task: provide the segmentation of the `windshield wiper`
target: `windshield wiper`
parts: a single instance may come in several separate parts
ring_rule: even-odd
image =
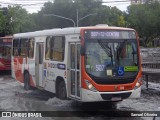
[[[125,40],[121,43],[120,43],[119,47],[118,45],[116,49],[117,53],[118,67],[120,63],[119,62],[119,58],[122,53],[123,50],[126,44],[127,40]]]
[[[110,48],[108,45],[106,47],[99,39],[98,41],[99,45],[100,45],[108,56],[109,57],[111,57],[111,62],[113,68],[113,58],[111,46]]]
[[[137,52],[136,47],[134,43],[131,43],[133,51],[132,53],[133,57],[133,61],[135,61],[135,55]]]

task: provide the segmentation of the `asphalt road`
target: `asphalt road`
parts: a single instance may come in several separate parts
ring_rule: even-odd
[[[49,92],[36,89],[34,89],[27,91],[24,90],[22,85],[18,82],[16,80],[12,79],[9,73],[3,72],[5,73],[0,73],[0,110],[3,111],[25,111],[54,111],[53,114],[51,112],[50,115],[52,114],[52,117],[43,118],[33,118],[39,120],[43,119],[48,120],[52,119],[57,120],[66,118],[64,119],[72,120],[74,119],[79,120],[83,119],[92,120],[107,120],[105,119],[118,120],[120,119],[125,120],[151,120],[154,118],[152,117],[119,117],[107,117],[110,116],[119,116],[116,114],[123,114],[128,112],[129,111],[135,111],[139,112],[140,111],[143,113],[148,111],[152,111],[154,114],[154,111],[160,111],[160,83],[149,82],[149,90],[147,91],[144,84],[142,87],[142,93],[141,98],[137,99],[128,99],[118,103],[116,107],[111,105],[107,103],[90,103],[84,104],[70,100],[60,100],[56,98],[54,94]],[[7,118],[7,120],[10,119],[23,119],[21,118]],[[67,113],[66,112],[66,111],[71,111]],[[28,118],[22,118],[25,119],[30,119]],[[69,115],[69,117],[65,117]],[[60,112],[55,112],[58,111]]]

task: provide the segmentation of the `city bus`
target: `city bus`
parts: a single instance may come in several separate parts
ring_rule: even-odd
[[[13,34],[12,61],[12,76],[24,85],[24,89],[28,90],[32,87],[34,87],[54,93],[58,98],[63,99],[68,98],[83,102],[113,101],[121,101],[128,98],[139,98],[141,93],[142,77],[142,71],[140,57],[140,52],[139,45],[138,36],[135,30],[130,28],[113,27],[105,25],[96,25],[98,26],[82,27],[77,27],[69,28],[44,30],[32,32]]]
[[[7,36],[3,37],[0,37],[0,71],[7,70],[11,70],[11,54],[12,40],[12,36]]]

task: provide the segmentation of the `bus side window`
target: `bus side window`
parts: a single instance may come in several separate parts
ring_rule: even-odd
[[[22,39],[21,38],[20,42],[19,46],[20,44],[18,51],[20,56],[27,56],[27,49],[28,39]]]
[[[11,57],[11,56],[10,52],[11,48],[7,46],[5,46],[4,49],[4,54],[7,58]]]
[[[7,52],[7,56],[10,57],[11,57],[11,49],[12,48],[8,47]]]
[[[51,37],[49,35],[46,39],[46,46],[45,55],[45,59],[48,60],[50,59],[50,41]]]
[[[18,48],[14,48],[13,53],[14,51],[14,56],[18,56],[19,55],[18,52]]]
[[[31,38],[29,41],[29,42],[28,46],[29,44],[28,48],[29,52],[28,50],[28,56],[29,58],[33,58],[34,56],[34,42],[35,44],[34,38]]]
[[[14,41],[13,39],[13,53],[11,53],[15,56],[19,56],[18,49],[18,47],[19,39],[15,39]]]
[[[52,60],[56,60],[55,55],[56,57],[56,54],[54,50],[55,45],[55,41],[53,36],[50,42],[51,48],[51,58]]]
[[[57,61],[63,61],[64,59],[64,54],[65,42],[65,38],[62,36],[56,36],[52,38],[51,41],[51,59]]]

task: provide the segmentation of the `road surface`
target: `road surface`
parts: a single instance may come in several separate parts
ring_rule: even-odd
[[[93,113],[91,112],[86,112],[84,113],[85,117],[81,117],[79,116],[77,117],[73,116],[69,117],[65,117],[66,120],[74,120],[72,119],[80,120],[84,119],[89,120],[107,120],[105,119],[118,120],[120,119],[125,120],[151,120],[154,118],[152,117],[126,117],[128,118],[120,117],[121,118],[113,117],[108,117],[106,116],[104,111],[108,111],[112,114],[114,114],[115,113],[111,111],[118,111],[122,112],[129,111],[160,111],[160,84],[158,81],[157,83],[153,82],[149,82],[149,90],[147,91],[144,84],[142,87],[142,94],[140,99],[128,99],[118,103],[116,109],[105,103],[97,103],[83,104],[76,102],[72,100],[59,100],[59,99],[55,97],[55,95],[49,92],[43,91],[37,89],[33,89],[28,91],[25,91],[20,83],[15,80],[11,78],[11,76],[5,73],[1,73],[0,78],[0,110],[3,111],[79,111],[88,110],[90,107],[93,111]],[[64,118],[64,117],[60,116],[51,116],[53,117],[42,118],[33,118],[36,120],[63,120]],[[8,120],[12,119],[16,120],[21,118],[4,118]],[[82,114],[82,112],[78,112],[75,114]],[[27,120],[30,118],[22,118]],[[99,114],[96,114],[96,110]]]

